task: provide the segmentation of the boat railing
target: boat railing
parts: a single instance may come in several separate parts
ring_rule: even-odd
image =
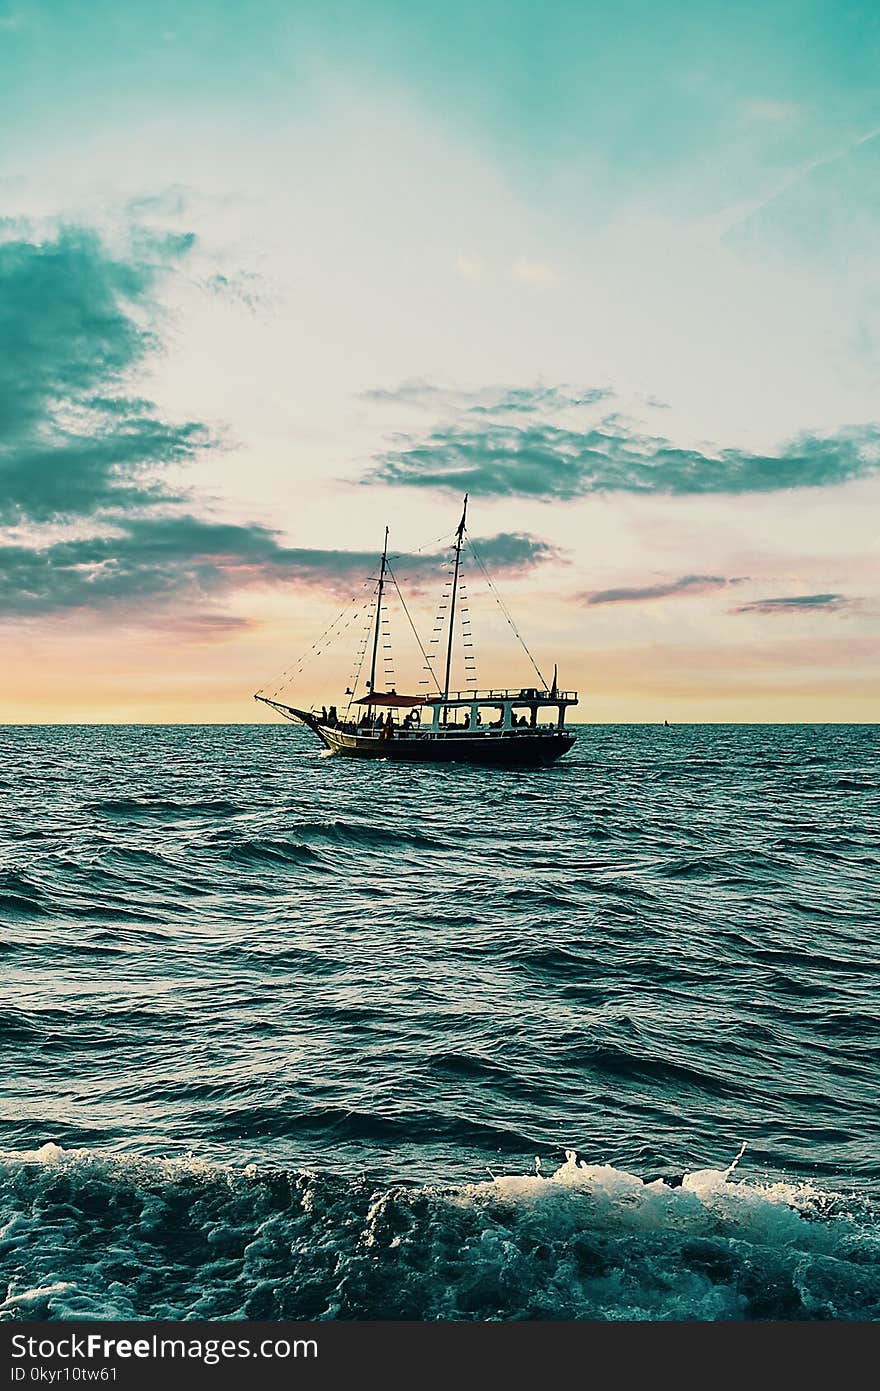
[[[577,690],[562,690],[554,693],[533,688],[507,689],[493,689],[451,692],[445,697],[437,695],[424,697],[424,707],[464,706],[510,702],[515,705],[545,705],[578,704]],[[309,713],[316,719],[326,718],[325,710],[312,705]],[[413,709],[420,708],[418,704],[414,704]]]
[[[497,701],[552,703],[577,701],[577,692],[572,690],[560,690],[553,692],[547,689],[523,688],[516,689],[506,688],[479,689],[472,691],[461,691],[451,692],[445,697],[438,695],[425,697],[425,704],[429,705],[457,703],[490,703]]]

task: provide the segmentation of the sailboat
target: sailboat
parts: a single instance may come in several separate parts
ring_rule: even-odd
[[[468,498],[465,494],[461,519],[455,533],[451,586],[447,603],[448,615],[444,678],[441,682],[426,654],[426,668],[437,688],[435,693],[411,694],[376,688],[376,672],[383,632],[383,599],[389,579],[398,585],[389,564],[387,526],[373,601],[376,615],[372,625],[370,674],[362,694],[357,693],[357,681],[345,691],[347,703],[341,716],[336,704],[303,710],[258,691],[254,698],[311,730],[331,753],[348,757],[427,762],[461,761],[500,766],[534,766],[552,763],[571,749],[576,735],[565,725],[568,708],[578,704],[577,691],[559,689],[556,667],[549,687],[536,666],[540,684],[532,687],[450,690],[457,600],[459,596],[462,548],[465,540]],[[505,609],[505,616],[519,635]]]

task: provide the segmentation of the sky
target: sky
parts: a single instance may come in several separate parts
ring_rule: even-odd
[[[373,0],[150,1],[0,0],[0,722],[255,722],[278,718],[251,697],[260,688],[298,705],[335,702],[357,671],[385,527],[405,609],[392,586],[388,609],[397,689],[427,680],[411,624],[429,647],[464,492],[470,495],[463,581],[474,647],[458,642],[454,682],[517,686],[552,673],[580,694],[579,721],[876,721],[880,691],[880,8],[841,0],[695,3]]]

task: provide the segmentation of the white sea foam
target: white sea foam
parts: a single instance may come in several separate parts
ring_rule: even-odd
[[[46,1146],[31,1152],[0,1154],[0,1259],[12,1276],[0,1312],[6,1318],[360,1317],[477,1318],[874,1318],[880,1316],[880,1233],[870,1207],[802,1184],[733,1179],[734,1165],[685,1173],[679,1186],[579,1160],[572,1151],[556,1172],[504,1176],[463,1185],[379,1187],[338,1175],[261,1167],[225,1168],[192,1156],[166,1159]]]

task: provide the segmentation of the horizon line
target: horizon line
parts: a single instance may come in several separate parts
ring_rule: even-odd
[[[585,728],[640,727],[679,728],[709,726],[720,727],[843,727],[880,728],[880,721],[854,720],[843,719],[837,720],[705,720],[637,720],[569,721],[567,727]],[[0,722],[0,729],[49,728],[220,728],[226,727],[245,728],[282,728],[281,722],[256,721],[206,720],[198,721],[20,721]],[[305,728],[301,723],[295,722],[298,727]],[[288,719],[284,724],[295,724]]]

